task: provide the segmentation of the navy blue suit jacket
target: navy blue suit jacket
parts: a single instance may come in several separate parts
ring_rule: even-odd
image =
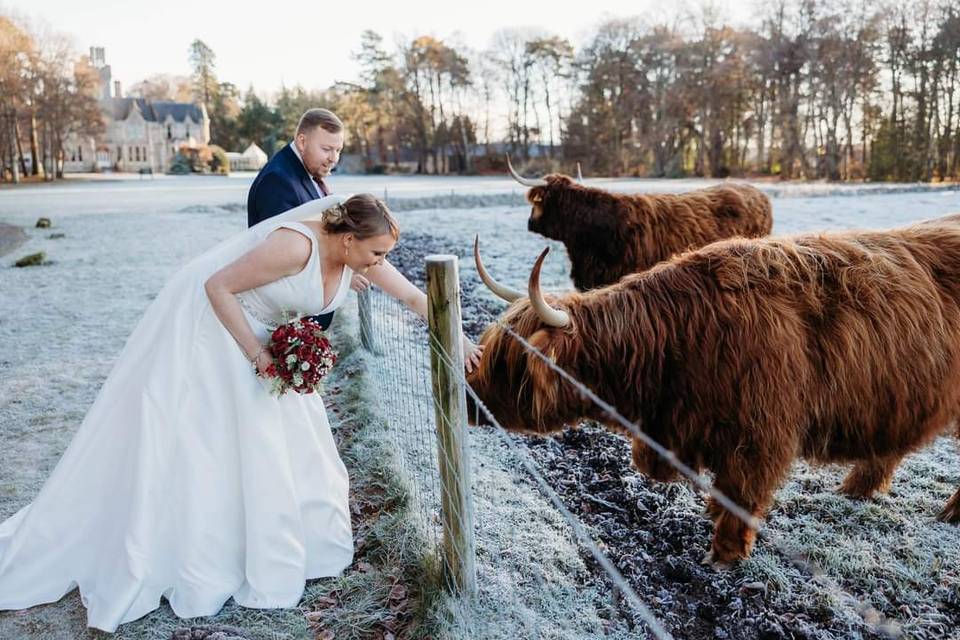
[[[250,187],[247,201],[248,227],[327,194],[320,194],[317,186],[300,161],[289,144],[271,158],[271,159],[260,171]],[[325,330],[333,318],[333,311],[316,317]]]
[[[250,187],[247,200],[248,226],[252,226],[295,207],[320,197],[326,194],[320,194],[314,181],[288,144],[271,159],[260,171]]]

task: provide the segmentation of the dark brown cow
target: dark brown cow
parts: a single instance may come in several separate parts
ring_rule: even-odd
[[[502,321],[693,468],[715,473],[715,487],[758,518],[763,516],[794,459],[854,463],[840,490],[856,498],[887,490],[899,461],[950,428],[960,411],[960,219],[960,214],[890,231],[865,231],[717,242],[596,291],[543,298],[538,284],[544,251],[530,276],[529,292],[505,311]],[[589,418],[623,430],[495,322],[481,337],[485,350],[479,367],[467,380],[506,429],[545,434]],[[721,564],[748,556],[756,533],[712,500],[708,506],[715,528],[710,557]],[[637,469],[659,480],[673,479],[674,469],[635,438],[632,458]],[[938,516],[943,521],[960,522],[960,489]]]
[[[577,289],[582,291],[614,283],[626,275],[639,272],[684,251],[701,247],[715,241],[736,236],[757,237],[769,234],[772,227],[771,204],[767,196],[752,186],[732,183],[679,194],[618,194],[583,185],[564,175],[554,174],[535,180],[521,178],[510,166],[511,175],[526,186],[531,186],[526,198],[533,205],[527,229],[564,243],[572,264],[571,277]]]

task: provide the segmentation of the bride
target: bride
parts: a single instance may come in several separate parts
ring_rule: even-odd
[[[271,362],[264,345],[274,327],[286,319],[329,312],[342,304],[355,270],[424,317],[427,297],[384,259],[399,237],[398,225],[383,203],[367,194],[350,197],[330,196],[309,202],[234,236],[187,264],[166,283],[131,335],[74,438],[35,499],[0,525],[0,609],[20,609],[57,600],[76,587],[87,610],[87,625],[108,632],[157,608],[164,596],[179,617],[213,616],[231,596],[242,606],[261,608],[290,607],[297,605],[307,579],[337,575],[351,562],[353,551],[346,470],[336,449],[321,396],[290,393],[278,398],[269,394],[257,377]],[[476,364],[480,352],[464,337],[468,369]]]

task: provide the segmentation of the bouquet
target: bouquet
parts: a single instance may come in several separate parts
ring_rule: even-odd
[[[274,361],[265,374],[272,383],[271,392],[279,397],[291,390],[299,393],[308,394],[321,391],[323,378],[329,373],[338,358],[338,354],[333,350],[320,325],[310,318],[301,318],[278,326],[272,334],[267,347]]]

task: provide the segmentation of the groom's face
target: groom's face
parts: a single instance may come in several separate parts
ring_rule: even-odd
[[[310,131],[298,134],[296,140],[305,167],[312,176],[322,178],[328,176],[338,162],[343,147],[344,139],[343,132],[332,133],[319,126]]]

